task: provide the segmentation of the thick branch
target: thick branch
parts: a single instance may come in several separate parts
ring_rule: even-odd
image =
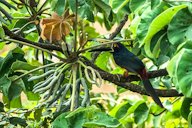
[[[16,34],[11,31],[5,26],[3,26],[3,28],[5,32],[6,35],[13,39],[25,42],[29,44],[32,44],[45,49],[50,50],[54,50],[62,52],[62,51],[61,47],[50,44],[37,43],[26,39]]]
[[[131,91],[139,93],[144,95],[148,95],[143,87],[135,84],[129,83],[132,81],[137,81],[141,79],[137,76],[132,75],[125,79],[122,75],[114,75],[104,71],[98,67],[88,60],[86,58],[85,62],[87,65],[92,67],[98,71],[99,71],[100,74],[103,79],[111,82],[117,85],[118,86],[122,87]],[[173,97],[182,96],[182,94],[180,94],[174,89],[165,90],[161,89],[155,89],[157,93],[160,97]],[[166,70],[167,69],[162,69],[160,70],[153,71],[148,73],[150,74],[149,77],[152,78],[162,76],[164,76],[168,74]]]

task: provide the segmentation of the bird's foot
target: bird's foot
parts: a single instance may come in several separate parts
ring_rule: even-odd
[[[127,69],[125,72],[124,70],[123,76],[124,78],[128,78],[129,75]]]

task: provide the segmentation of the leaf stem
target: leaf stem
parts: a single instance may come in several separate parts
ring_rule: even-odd
[[[77,75],[76,77],[77,73],[77,66],[79,65],[75,64],[73,65],[72,66],[72,73],[73,81],[72,90],[71,103],[70,111],[73,111],[74,109],[75,104],[75,100],[76,86],[76,79]]]

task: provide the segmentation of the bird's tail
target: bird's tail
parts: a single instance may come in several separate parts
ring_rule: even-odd
[[[143,82],[145,88],[147,93],[151,94],[150,95],[153,99],[160,107],[164,108],[157,94],[151,84],[149,80],[148,79],[144,79]]]

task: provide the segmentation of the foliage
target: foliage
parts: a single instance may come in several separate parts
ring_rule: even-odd
[[[19,125],[23,127],[45,127],[52,126],[56,128],[64,127],[68,128],[73,127],[89,127],[93,128],[102,127],[133,127],[137,126],[142,127],[184,127],[191,126],[191,111],[190,106],[192,101],[191,76],[192,74],[191,69],[192,37],[191,39],[192,30],[192,3],[184,1],[152,0],[66,0],[49,0],[45,1],[39,0],[6,0],[0,0],[0,50],[4,50],[8,46],[12,49],[5,52],[1,52],[0,63],[0,91],[3,96],[0,105],[0,127],[13,127]],[[147,97],[135,94],[124,97],[121,95],[127,94],[127,90],[120,87],[116,89],[117,93],[109,94],[97,93],[91,90],[93,86],[100,86],[107,83],[102,77],[102,72],[107,72],[113,74],[122,74],[124,70],[114,65],[110,52],[103,52],[95,59],[96,54],[87,51],[98,48],[111,47],[111,44],[118,41],[126,45],[135,54],[145,61],[148,69],[153,70],[166,68],[168,75],[160,78],[159,77],[151,80],[155,88],[162,90],[176,89],[183,97],[163,98],[163,104],[165,108],[161,108]],[[109,37],[115,33],[103,35],[96,31],[92,24],[98,23],[108,30],[114,27],[122,26],[122,19],[128,14],[128,25],[121,28],[121,33],[116,30],[115,38]],[[108,81],[116,84],[120,81],[112,79]],[[89,65],[91,60],[99,69]],[[140,82],[132,80],[134,85]],[[22,100],[25,95],[28,100]],[[138,90],[139,94],[143,90]],[[102,99],[104,94],[106,99]]]

